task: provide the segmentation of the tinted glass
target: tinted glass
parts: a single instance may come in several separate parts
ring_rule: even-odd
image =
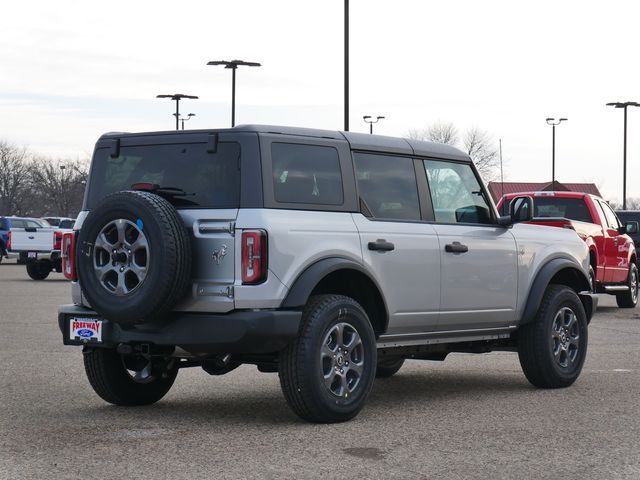
[[[488,224],[492,223],[489,205],[485,198],[481,187],[471,168],[468,164],[462,164],[439,161],[424,160],[424,163],[429,182],[436,222],[447,223],[469,223]]]
[[[7,230],[11,227],[9,227],[9,223],[6,219],[2,218],[4,219],[0,219],[0,230]]]
[[[536,196],[534,199],[534,217],[538,217],[547,218],[551,217],[562,218],[583,222],[594,223],[591,215],[583,199],[562,198],[554,197],[544,197]],[[501,207],[501,211],[503,215],[508,215],[510,200],[506,200]]]
[[[341,205],[343,201],[342,179],[338,151],[332,147],[297,144],[273,143],[271,149],[275,201],[283,203],[318,204],[327,205]]]
[[[359,194],[374,217],[384,219],[391,219],[420,220],[420,213],[415,172],[412,159],[410,158],[358,153],[353,154]]]
[[[59,222],[59,227],[65,229],[72,229],[74,225],[75,221],[73,220],[63,220]]]
[[[26,228],[42,228],[47,226],[49,225],[45,225],[44,222],[38,222],[34,220],[25,220],[25,224]]]
[[[599,202],[603,210],[607,220],[609,228],[618,230],[617,229],[621,227],[621,225],[612,209],[609,206],[609,205],[603,202]]]
[[[26,225],[24,220],[20,219],[13,219],[15,220],[11,220],[11,227],[14,228],[25,228]]]
[[[235,208],[239,207],[240,189],[240,145],[233,142],[219,142],[216,154],[208,153],[206,143],[122,147],[117,158],[110,158],[110,149],[100,149],[96,154],[92,167],[87,208],[91,208],[102,198],[111,193],[123,190],[130,190],[133,183],[150,183],[184,190],[187,195],[175,197],[175,204],[184,207]]]
[[[51,218],[47,217],[48,218],[45,218],[51,226],[59,226],[60,222],[60,220],[55,218]]]

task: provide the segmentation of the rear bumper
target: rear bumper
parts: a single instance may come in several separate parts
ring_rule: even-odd
[[[61,260],[61,254],[60,250],[44,251],[16,251],[12,250],[8,252],[11,259],[17,257],[22,262],[26,263],[38,260],[45,260],[54,261]],[[37,258],[29,258],[28,255],[31,252],[35,252]]]
[[[226,314],[203,314],[175,312],[169,321],[160,325],[149,324],[124,327],[107,320],[102,320],[102,343],[90,343],[91,346],[108,348],[123,344],[144,344],[164,346],[178,346],[193,354],[241,353],[247,354],[276,352],[284,348],[298,333],[298,329],[301,319],[301,311],[283,310],[261,310],[257,311],[236,311]],[[58,311],[58,321],[65,345],[88,345],[85,341],[71,339],[69,332],[70,319],[100,319],[99,314],[89,309],[75,305],[62,305]]]

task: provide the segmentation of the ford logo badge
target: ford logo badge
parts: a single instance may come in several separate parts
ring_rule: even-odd
[[[77,331],[78,336],[85,338],[91,338],[93,335],[93,331],[89,329],[81,329]]]

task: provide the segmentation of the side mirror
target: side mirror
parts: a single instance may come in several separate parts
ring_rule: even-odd
[[[626,222],[624,226],[625,232],[626,234],[633,235],[638,234],[639,230],[639,223],[636,221],[629,221],[631,222]]]
[[[512,223],[517,223],[530,221],[533,219],[534,205],[533,197],[528,196],[520,196],[512,199],[509,208],[509,216]]]

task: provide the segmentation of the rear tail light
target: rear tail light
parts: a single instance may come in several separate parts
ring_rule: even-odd
[[[54,238],[53,249],[56,250],[61,250],[61,244],[62,240],[63,232],[59,231],[55,231],[54,234]]]
[[[12,233],[10,230],[7,235],[7,242],[5,248],[7,251],[11,250],[11,241]]]
[[[261,283],[265,281],[267,277],[268,262],[267,233],[263,230],[244,230],[241,238],[242,246],[241,250],[242,256],[242,283],[248,285],[253,285]]]
[[[64,276],[68,279],[75,281],[77,280],[75,260],[75,247],[77,232],[63,232],[61,241],[62,261],[62,268]]]

